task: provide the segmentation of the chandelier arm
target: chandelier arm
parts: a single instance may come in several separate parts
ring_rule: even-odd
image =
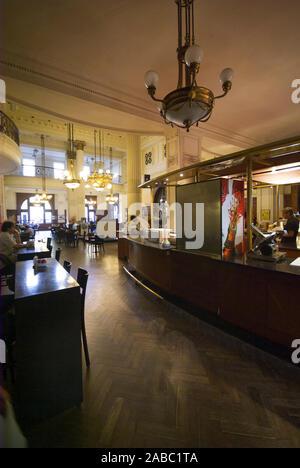
[[[215,97],[214,99],[222,98],[222,97],[226,96],[231,89],[232,87],[232,82],[230,81],[225,81],[222,86],[224,93],[220,95]]]
[[[226,91],[222,94],[214,97],[214,99],[219,99],[225,97],[228,93],[228,91]]]
[[[164,102],[164,101],[155,97],[156,87],[152,86],[151,85],[148,89],[148,93],[149,95],[152,99],[153,100],[157,102]]]

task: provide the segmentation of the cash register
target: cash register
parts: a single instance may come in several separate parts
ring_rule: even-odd
[[[253,224],[250,226],[255,237],[253,243],[253,247],[248,253],[248,257],[252,259],[260,260],[261,261],[274,262],[276,263],[281,261],[286,258],[286,252],[278,252],[276,243],[275,242],[275,237],[277,236],[277,232],[269,233],[265,234]]]

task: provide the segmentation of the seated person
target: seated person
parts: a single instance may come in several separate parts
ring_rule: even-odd
[[[28,225],[25,225],[25,233],[29,234],[29,237],[32,237],[30,238],[34,237],[35,234],[33,229]]]
[[[19,234],[15,227],[14,223],[9,221],[5,221],[2,225],[1,229],[0,238],[0,253],[7,257],[11,262],[15,263],[17,259],[16,252],[18,248],[24,247],[21,242]]]
[[[296,242],[298,234],[299,228],[299,221],[295,215],[293,209],[289,207],[288,207],[283,210],[283,216],[287,221],[284,227],[284,232],[281,237],[281,244],[283,244],[287,246],[292,246],[296,247]]]

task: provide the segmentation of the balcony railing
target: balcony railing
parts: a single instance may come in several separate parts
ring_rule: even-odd
[[[55,169],[52,167],[47,167],[31,165],[22,165],[19,169],[10,175],[12,176],[39,177],[43,177],[44,174],[46,178],[57,179],[63,179],[64,175],[64,170]],[[119,175],[113,178],[113,184],[122,184],[122,177]]]
[[[20,141],[19,138],[19,132],[17,127],[13,121],[4,113],[0,110],[0,133],[3,133],[10,138],[19,146]]]

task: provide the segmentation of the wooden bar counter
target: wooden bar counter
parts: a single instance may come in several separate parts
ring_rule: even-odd
[[[120,256],[127,258],[130,265],[136,272],[168,295],[185,303],[192,305],[195,309],[207,311],[235,326],[276,343],[290,347],[293,340],[300,337],[300,316],[298,295],[300,280],[300,267],[290,266],[291,258],[277,264],[253,260],[244,261],[240,258],[230,262],[191,251],[182,251],[174,248],[163,249],[157,244],[144,240],[133,240],[127,237],[119,239],[120,247]]]

